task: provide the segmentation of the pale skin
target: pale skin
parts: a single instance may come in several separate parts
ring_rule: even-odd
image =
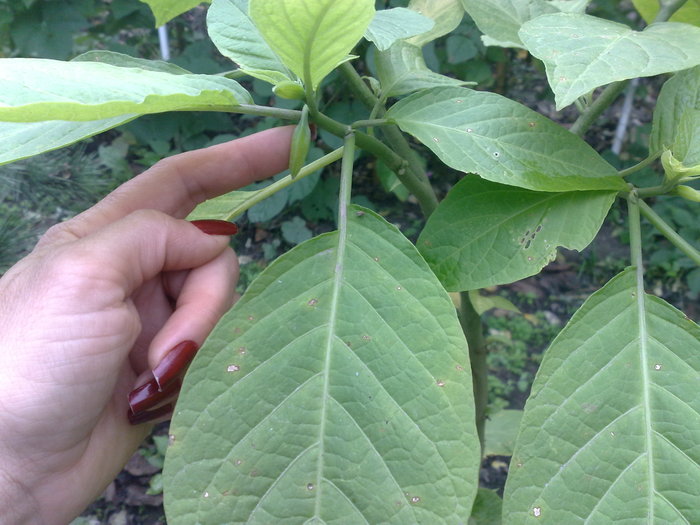
[[[62,525],[68,523],[104,490],[149,433],[153,424],[131,425],[127,419],[129,391],[144,383],[167,352],[183,340],[202,344],[221,316],[232,306],[239,267],[227,235],[208,235],[183,219],[201,202],[286,169],[292,127],[283,127],[261,132],[235,141],[170,157],[138,176],[77,217],[50,229],[31,253],[0,278],[0,516],[0,524]]]

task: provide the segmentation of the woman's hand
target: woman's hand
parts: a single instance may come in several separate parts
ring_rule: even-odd
[[[269,130],[228,143],[167,158],[125,184],[88,211],[49,230],[32,253],[7,272],[0,281],[0,510],[0,523],[65,524],[82,511],[117,474],[152,427],[139,423],[168,417],[184,369],[224,312],[231,306],[238,272],[237,258],[228,245],[230,226],[205,222],[197,226],[182,220],[198,203],[282,171],[287,166],[291,127]]]

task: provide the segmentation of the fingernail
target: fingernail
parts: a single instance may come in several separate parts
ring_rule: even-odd
[[[170,350],[161,361],[153,370],[153,375],[159,391],[162,391],[186,368],[193,358],[199,346],[192,341],[185,341],[180,343]]]
[[[129,393],[128,398],[128,402],[133,415],[153,407],[162,401],[177,393],[181,386],[181,382],[177,379],[171,383],[161,391],[158,387],[158,384],[155,379],[151,379],[150,381],[141,386],[136,388]]]
[[[211,235],[233,235],[237,233],[238,229],[236,224],[227,221],[221,220],[207,219],[209,220],[199,220],[191,221],[191,223],[205,233]]]
[[[171,403],[152,410],[139,412],[135,414],[130,411],[132,410],[127,411],[127,416],[130,424],[137,425],[145,423],[168,416],[174,410],[174,405]]]

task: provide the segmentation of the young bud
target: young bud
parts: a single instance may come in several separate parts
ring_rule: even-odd
[[[292,177],[296,177],[304,164],[310,148],[311,140],[311,131],[308,120],[308,106],[304,105],[300,119],[293,133],[290,149],[289,170]]]

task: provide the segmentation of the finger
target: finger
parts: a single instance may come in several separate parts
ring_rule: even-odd
[[[121,186],[96,205],[64,224],[74,236],[82,237],[139,209],[155,209],[178,218],[185,218],[198,203],[283,171],[288,165],[289,147],[293,126],[286,126],[267,130],[232,141],[207,148],[184,153],[164,159],[148,170]]]
[[[203,342],[226,311],[232,306],[235,293],[235,284],[238,278],[238,262],[232,250],[226,250],[208,264],[190,271],[178,297],[175,310],[153,341],[149,353],[149,361],[155,378],[161,388],[181,374],[194,356],[194,352]],[[192,341],[194,345],[182,346],[183,341]]]
[[[71,282],[71,287],[65,292],[80,295],[81,308],[97,311],[116,302],[121,303],[131,296],[136,289],[162,272],[192,269],[203,265],[214,259],[228,248],[228,236],[205,234],[189,222],[177,219],[153,210],[139,210],[89,236],[61,247],[55,254],[54,271],[60,274],[64,282]]]

